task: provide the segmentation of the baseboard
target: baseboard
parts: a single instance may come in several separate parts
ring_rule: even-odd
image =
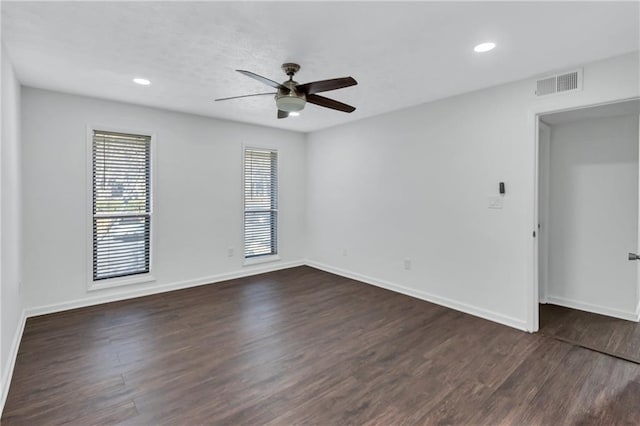
[[[11,343],[7,365],[3,366],[3,372],[1,385],[0,404],[0,415],[1,417],[6,401],[15,365],[20,344],[24,330],[27,318],[26,311],[23,309],[19,323]]]
[[[640,300],[636,308],[635,315],[635,322],[640,322]]]
[[[299,260],[297,261],[271,263],[260,266],[189,280],[182,281],[138,290],[131,290],[102,296],[98,295],[66,302],[30,308],[26,309],[26,318],[31,317],[128,299],[193,287],[275,271],[305,265],[366,283],[444,306],[528,332],[526,322],[518,319],[429,293],[417,290],[343,269],[334,267],[311,260]]]
[[[603,306],[556,296],[548,295],[547,300],[548,303],[565,307],[608,316],[626,320],[638,322],[638,308],[633,312],[616,309]]]
[[[422,291],[403,286],[354,272],[320,263],[312,260],[307,260],[306,265],[331,273],[389,290],[433,303],[478,317],[502,324],[510,327],[529,332],[526,321],[525,321],[464,303]]]
[[[79,299],[72,301],[30,308],[26,310],[27,317],[31,317],[85,307],[150,295],[220,282],[289,268],[306,265],[303,260],[279,263],[281,262],[275,262],[231,272],[225,273],[162,285],[139,290],[133,290],[101,296],[96,296]]]

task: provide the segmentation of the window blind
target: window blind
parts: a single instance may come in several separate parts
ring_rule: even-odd
[[[278,210],[277,151],[258,149],[245,149],[244,162],[244,248],[245,258],[277,254],[277,218]]]
[[[151,179],[151,138],[147,136],[98,131],[94,131],[92,156],[93,156],[93,281],[139,274],[148,273],[150,265]]]

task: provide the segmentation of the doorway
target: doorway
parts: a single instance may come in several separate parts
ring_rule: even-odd
[[[640,100],[624,102],[541,115],[539,119],[538,192],[538,276],[540,333],[583,346],[640,363],[640,293],[638,263],[634,256],[638,251],[639,194],[639,130]]]

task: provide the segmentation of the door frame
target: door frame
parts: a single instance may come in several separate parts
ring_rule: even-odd
[[[537,225],[539,220],[539,133],[540,116],[552,113],[571,111],[632,101],[636,101],[640,100],[640,96],[635,96],[583,105],[552,108],[533,110],[529,111],[530,134],[533,140],[531,144],[532,150],[531,154],[532,162],[532,182],[533,204],[530,219],[531,230],[529,235],[533,238],[530,248],[529,265],[529,278],[527,300],[527,331],[534,333],[539,331],[539,242]],[[638,266],[639,271],[637,288],[640,293],[640,262]]]
[[[551,148],[550,144],[551,140],[551,126],[545,123],[541,120],[538,120],[538,164],[537,185],[540,185],[543,176],[540,172],[543,161],[540,158],[541,151],[540,148],[541,134],[540,129],[545,129],[548,139],[547,144],[546,161],[547,169],[543,172],[547,175],[544,183],[546,188],[537,187],[538,195],[538,220],[536,224],[537,235],[536,238],[538,246],[538,291],[539,303],[547,303],[548,287],[549,249],[549,235],[547,230],[549,222],[550,180],[550,170],[551,166],[550,161]],[[540,207],[541,205],[541,191],[544,191],[546,195],[545,211],[541,211]],[[545,271],[541,269],[540,255],[544,258],[543,266],[545,266]],[[547,272],[541,276],[541,272]]]

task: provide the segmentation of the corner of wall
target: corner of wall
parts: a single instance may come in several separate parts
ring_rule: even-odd
[[[303,134],[305,157],[304,155],[305,160],[304,189],[305,187],[303,205],[303,216],[304,214],[303,225],[304,232],[303,239],[303,245],[302,243],[303,250],[301,254],[302,258],[305,260],[309,253],[309,224],[310,220],[309,215],[310,208],[309,203],[309,196],[310,168],[311,161],[310,158],[310,149],[312,132],[307,132]]]
[[[22,88],[4,44],[0,42],[0,51],[2,63],[0,74],[2,98],[0,104],[0,125],[2,136],[0,146],[0,287],[0,305],[0,370],[0,416],[7,396],[26,320],[22,290],[22,237],[22,189],[21,154],[22,150],[21,133],[21,98]]]
[[[0,386],[0,417],[2,414],[7,398],[13,374],[22,337],[26,323],[27,315],[26,317],[26,312],[23,308],[20,321],[12,339],[7,362],[2,371]]]

